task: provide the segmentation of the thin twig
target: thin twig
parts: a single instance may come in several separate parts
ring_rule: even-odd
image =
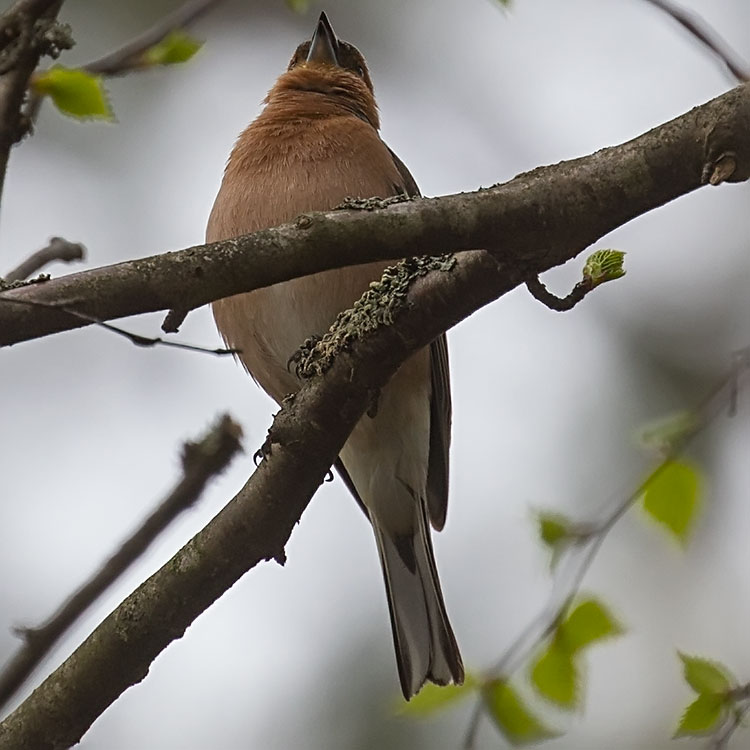
[[[50,302],[44,302],[36,300],[10,298],[4,297],[0,292],[0,302],[9,302],[61,311],[69,315],[86,321],[98,327],[124,337],[136,346],[145,347],[164,346],[183,350],[210,354],[219,356],[240,354],[240,350],[229,348],[210,348],[163,339],[159,337],[149,337],[134,333],[74,309],[64,303]]]
[[[744,705],[736,707],[720,730],[710,741],[708,746],[709,750],[725,750],[734,733],[742,724],[743,719],[750,709],[750,703],[745,703]]]
[[[664,472],[687,448],[693,441],[718,415],[725,412],[731,416],[739,381],[750,369],[750,346],[735,354],[729,370],[695,409],[695,419],[688,430],[670,444],[661,461],[637,487],[607,512],[601,521],[590,525],[591,531],[569,546],[565,560],[558,563],[550,597],[544,607],[524,628],[499,659],[483,676],[487,680],[509,677],[520,668],[536,647],[549,636],[579,590],[585,576],[609,532],[625,514],[643,495],[649,485]],[[483,704],[480,698],[471,714],[463,745],[466,750],[472,750],[483,711]]]
[[[3,277],[6,282],[22,281],[28,278],[48,264],[55,261],[70,262],[85,259],[85,248],[82,244],[70,242],[60,237],[52,237],[47,246],[34,253]]]
[[[163,40],[169,33],[188,26],[219,4],[223,0],[188,0],[184,4],[164,17],[151,27],[116,50],[79,67],[92,74],[114,77],[149,67],[143,60],[143,53],[151,47]],[[37,119],[44,97],[31,90],[24,112],[24,116],[27,122],[33,125]]]
[[[527,280],[526,285],[529,292],[538,300],[551,310],[560,312],[569,311],[579,303],[593,288],[591,281],[586,279],[580,281],[574,286],[572,291],[565,297],[559,297],[550,292],[540,279],[536,276]]]
[[[750,68],[717,32],[702,18],[676,5],[670,0],[645,0],[669,15],[701,43],[714,53],[723,63],[734,78],[740,82],[750,80]]]
[[[35,628],[19,628],[16,632],[24,638],[23,645],[0,674],[0,709],[9,700],[60,638],[100,595],[106,590],[146,551],[149,546],[181,512],[191,507],[199,498],[209,480],[223,471],[241,448],[241,427],[228,416],[224,414],[198,443],[184,443],[182,454],[183,476],[172,491],[141,525],[88,581],[81,586],[43,625]]]
[[[223,0],[189,0],[181,6],[161,19],[150,28],[116,50],[81,67],[88,72],[100,75],[111,76],[121,75],[143,67],[142,56],[145,51],[161,41],[171,32],[186,27],[219,4]]]

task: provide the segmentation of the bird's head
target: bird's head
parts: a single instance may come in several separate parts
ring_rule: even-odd
[[[338,39],[324,11],[320,16],[311,39],[304,42],[298,46],[290,62],[286,73],[282,75],[268,95],[267,102],[272,103],[275,97],[289,91],[300,91],[323,95],[366,120],[377,129],[380,124],[371,80],[365,59],[355,46],[345,41]]]

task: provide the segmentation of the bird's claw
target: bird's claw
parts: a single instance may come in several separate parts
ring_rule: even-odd
[[[256,467],[257,467],[261,464],[263,460],[267,459],[272,453],[272,443],[269,435],[261,446],[253,455],[253,460]]]

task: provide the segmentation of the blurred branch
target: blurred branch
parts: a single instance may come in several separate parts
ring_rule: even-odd
[[[658,478],[721,413],[734,416],[734,409],[742,378],[750,372],[750,345],[736,354],[727,372],[691,413],[694,418],[686,429],[669,444],[657,466],[631,492],[612,507],[604,509],[601,520],[575,525],[580,531],[564,553],[565,559],[558,562],[549,600],[542,610],[532,619],[494,665],[483,675],[486,681],[508,678],[520,668],[533,652],[550,635],[578,592],[585,576],[611,529],[644,494],[648,486]],[[474,747],[478,726],[483,714],[483,702],[480,698],[473,709],[463,748],[470,750]]]
[[[713,736],[708,745],[709,750],[726,750],[736,730],[742,726],[745,717],[750,709],[750,703],[747,702],[748,698],[745,696],[744,701],[744,705],[738,706],[729,716],[723,727]],[[746,694],[750,685],[744,685],[742,689]]]
[[[81,66],[82,69],[94,74],[109,76],[121,75],[145,67],[142,58],[144,52],[160,42],[171,32],[188,26],[202,16],[220,4],[224,0],[189,0],[181,6],[165,16],[150,28],[118,49],[98,59]]]
[[[708,183],[721,164],[722,181],[739,182],[750,178],[750,84],[745,84],[631,141],[582,158],[536,169],[501,185],[471,193],[400,202],[370,211],[344,210],[300,216],[295,222],[242,237],[74,274],[31,287],[7,290],[0,293],[0,347],[87,324],[85,316],[98,321],[163,310],[191,310],[211,301],[319,271],[373,261],[485,248],[504,263],[510,262],[517,283],[572,258],[609,231],[642,214]],[[43,302],[48,307],[27,305],[24,301]],[[540,206],[544,207],[545,221],[539,221]],[[78,319],[58,306],[77,312]]]
[[[30,78],[42,55],[55,52],[59,39],[45,38],[64,0],[19,0],[0,17],[0,45],[3,72],[0,76],[0,198],[2,191],[11,147],[28,131],[21,111]]]
[[[7,747],[60,748],[77,742],[90,725],[128,687],[144,678],[153,659],[246,572],[262,560],[283,559],[286,540],[372,398],[408,356],[454,324],[541,271],[571,257],[613,227],[700,186],[704,169],[729,150],[737,154],[733,181],[750,177],[750,85],[737,89],[629,143],[520,176],[506,185],[468,195],[404,202],[371,212],[345,211],[301,217],[294,223],[239,239],[75,275],[57,281],[3,292],[0,313],[23,311],[33,315],[15,319],[17,341],[41,333],[73,327],[66,313],[10,302],[18,297],[65,304],[91,315],[101,303],[120,315],[152,309],[183,308],[318,270],[358,261],[461,249],[452,262],[424,259],[409,262],[411,286],[397,296],[401,304],[388,308],[393,322],[382,325],[382,310],[373,310],[372,328],[336,353],[324,374],[314,376],[276,415],[266,445],[265,459],[232,501],[194,538],[109,615],[83,644],[0,726]],[[0,336],[6,336],[8,315],[0,314]],[[489,247],[494,254],[470,247]],[[546,220],[538,221],[541,206]]]
[[[0,709],[4,706],[20,687],[34,669],[70,627],[87,609],[106,590],[135,562],[178,515],[192,506],[199,498],[209,480],[223,471],[240,449],[241,428],[226,414],[196,443],[184,443],[182,451],[183,476],[172,491],[142,524],[139,528],[101,568],[63,604],[47,622],[37,628],[20,628],[16,630],[24,640],[24,644],[0,674]]]
[[[5,282],[13,282],[25,280],[48,264],[55,261],[70,262],[85,259],[85,247],[79,243],[72,243],[60,237],[52,237],[47,246],[34,253],[15,268],[8,272],[3,278]]]
[[[715,54],[724,64],[736,81],[750,81],[750,67],[735,53],[724,39],[702,18],[678,6],[670,0],[645,0],[669,15],[702,44]]]
[[[166,38],[171,32],[187,27],[211,10],[224,0],[187,0],[184,4],[161,19],[146,31],[126,43],[118,49],[79,67],[81,69],[95,75],[116,76],[151,67],[150,63],[144,61],[143,56],[146,51]],[[28,123],[34,123],[39,113],[44,97],[31,91],[24,115]]]
[[[488,301],[523,281],[510,264],[477,250],[458,255],[448,269],[438,261],[436,270],[429,270],[430,261],[421,261],[421,272],[409,275],[413,283],[403,293],[401,306],[392,310],[393,323],[376,325],[383,310],[373,310],[372,330],[347,342],[347,348],[337,353],[326,372],[310,379],[293,398],[286,399],[269,432],[264,460],[233,500],[197,535],[110,614],[63,664],[54,672],[0,726],[3,748],[33,747],[37,750],[59,749],[77,743],[94,720],[130,686],[144,679],[154,658],[248,570],[263,560],[284,559],[284,546],[312,496],[325,477],[351,431],[371,401],[371,393],[380,389],[412,351],[426,345],[447,327],[470,314],[477,305],[478,294]],[[392,299],[383,303],[392,308]]]

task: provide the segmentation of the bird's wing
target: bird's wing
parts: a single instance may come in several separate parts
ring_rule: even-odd
[[[400,186],[394,186],[398,193],[404,192],[408,197],[420,197],[421,193],[415,180],[405,165],[395,153],[386,145],[396,167],[402,178],[404,184],[403,186],[404,190],[400,189]]]
[[[427,508],[431,524],[438,531],[444,527],[447,509],[449,477],[449,452],[451,432],[452,410],[448,353],[446,335],[442,334],[430,346],[431,390],[429,447],[427,485]],[[341,459],[337,457],[334,467],[353,496],[368,517],[368,512],[356,488]]]
[[[450,386],[449,361],[446,335],[442,334],[430,344],[431,391],[429,451],[427,485],[427,505],[432,526],[437,530],[441,530],[445,523],[447,509],[449,474],[449,451],[451,434],[452,406]],[[395,153],[389,148],[389,152],[403,180],[406,194],[415,197],[421,195],[415,180],[408,169]]]
[[[449,476],[449,453],[451,434],[452,408],[447,341],[444,333],[430,344],[431,391],[429,451],[427,482],[427,503],[431,524],[438,531],[442,529],[445,523],[447,508]]]

